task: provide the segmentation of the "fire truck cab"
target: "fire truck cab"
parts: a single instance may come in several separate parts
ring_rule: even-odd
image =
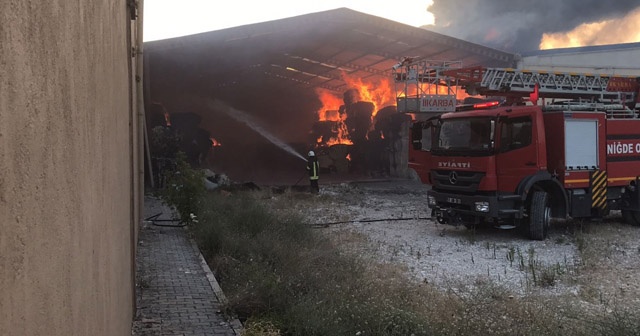
[[[525,88],[522,92],[535,93],[535,99],[525,104],[523,99],[509,99],[504,103],[478,105],[470,110],[443,113],[413,126],[423,131],[427,128],[433,136],[422,160],[429,176],[422,179],[432,186],[427,201],[437,222],[470,227],[486,223],[502,228],[521,228],[530,239],[544,240],[553,219],[601,217],[613,210],[621,210],[624,219],[632,225],[640,225],[640,119],[638,113],[638,78],[614,79],[597,77],[602,92],[591,92],[589,101],[565,100],[559,103],[540,106],[536,105],[539,95],[549,94],[554,97],[560,97],[560,93],[571,89],[558,87],[539,89],[540,77],[532,90]],[[617,99],[603,99],[605,93],[610,95],[614,83],[624,83],[625,92],[616,95]],[[481,76],[483,81],[490,71],[484,71]]]

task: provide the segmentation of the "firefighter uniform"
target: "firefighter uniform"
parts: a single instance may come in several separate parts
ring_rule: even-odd
[[[312,192],[317,193],[319,192],[319,186],[318,182],[319,178],[319,164],[314,152],[310,151],[308,155],[307,167],[306,168],[309,174],[309,177],[311,189]]]

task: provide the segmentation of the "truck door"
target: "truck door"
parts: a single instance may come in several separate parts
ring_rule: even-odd
[[[523,177],[534,174],[538,171],[538,161],[536,145],[537,141],[533,128],[533,124],[531,116],[518,116],[516,117],[504,117],[500,118],[500,123],[498,150],[496,158],[496,172],[498,183],[498,190],[506,192],[514,192],[519,183]]]
[[[422,183],[430,184],[429,166],[431,159],[431,148],[433,133],[433,127],[431,121],[415,121],[410,130],[411,136],[411,145],[409,148],[408,164],[410,168],[416,171]]]

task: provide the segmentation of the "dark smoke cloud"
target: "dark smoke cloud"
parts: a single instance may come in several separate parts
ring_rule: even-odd
[[[425,28],[476,43],[512,52],[524,52],[538,49],[543,33],[553,33],[569,31],[581,24],[623,17],[624,15],[640,6],[640,0],[618,0],[614,1],[596,0],[434,0],[434,4],[428,8],[435,16],[435,27],[429,26]]]

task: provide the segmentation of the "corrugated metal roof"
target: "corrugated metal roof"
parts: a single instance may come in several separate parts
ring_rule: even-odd
[[[176,38],[145,43],[145,76],[148,126],[153,127],[155,121],[163,122],[162,110],[170,112],[176,127],[178,117],[196,125],[190,131],[210,135],[223,144],[215,149],[212,161],[217,171],[227,172],[235,180],[260,180],[261,176],[273,182],[276,175],[298,176],[300,159],[275,146],[260,130],[266,130],[301,153],[305,153],[318,139],[312,131],[318,122],[318,111],[324,107],[316,90],[321,88],[332,90],[336,100],[352,88],[345,80],[344,74],[351,79],[381,84],[373,90],[393,96],[393,87],[383,87],[383,81],[392,82],[391,68],[404,57],[418,56],[437,61],[462,61],[464,66],[482,65],[511,67],[516,64],[516,55],[460,40],[429,31],[347,9],[333,10]],[[213,101],[221,101],[234,109],[223,108],[212,105]],[[338,109],[337,105],[325,108]]]
[[[341,76],[343,72],[350,76],[365,80],[377,77],[390,78],[390,68],[404,56],[419,56],[427,59],[447,61],[462,61],[464,66],[482,65],[489,66],[514,66],[517,55],[475,44],[411,26],[344,8],[327,11],[170,39],[145,43],[145,52],[153,70],[158,69],[172,73],[176,82],[196,80],[211,90],[230,86],[237,87],[260,76],[271,77],[284,88],[294,86],[301,88],[324,88],[337,91],[345,90],[346,85]]]

